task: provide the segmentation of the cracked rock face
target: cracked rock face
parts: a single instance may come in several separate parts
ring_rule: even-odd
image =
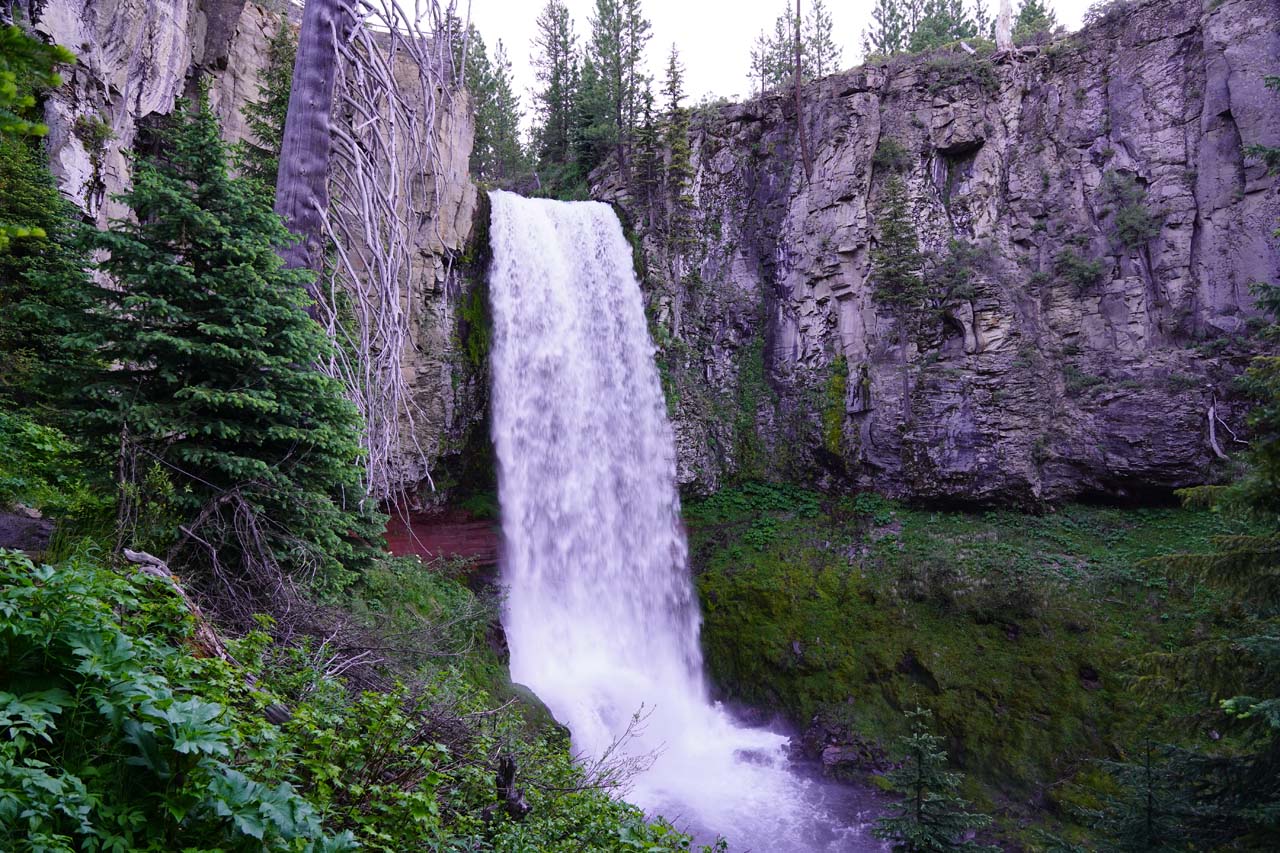
[[[618,173],[597,174],[596,196],[615,202],[643,242],[647,263],[646,289],[675,423],[682,483],[695,492],[710,491],[731,476],[786,475],[837,488],[874,488],[899,496],[944,502],[1035,504],[1078,496],[1133,497],[1217,477],[1207,414],[1214,402],[1219,443],[1230,456],[1243,429],[1244,403],[1233,397],[1233,380],[1259,345],[1249,284],[1280,279],[1280,251],[1271,235],[1280,212],[1276,180],[1244,152],[1249,144],[1280,144],[1280,95],[1264,88],[1264,75],[1280,73],[1280,0],[1227,0],[1206,11],[1198,0],[1138,0],[1079,35],[986,58],[938,55],[869,66],[816,81],[804,90],[803,116],[812,151],[809,180],[801,157],[790,93],[699,112],[693,129],[695,248],[675,254],[663,239],[662,218]],[[875,300],[871,260],[879,204],[895,143],[922,248],[941,255],[952,238],[978,246],[970,293],[935,299],[930,318],[901,352],[896,318]]]

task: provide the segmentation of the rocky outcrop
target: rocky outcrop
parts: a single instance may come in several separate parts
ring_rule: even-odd
[[[665,234],[664,201],[652,206],[616,171],[596,175],[596,196],[616,203],[645,248],[647,293],[677,435],[682,483],[694,491],[711,491],[728,476],[778,474],[935,501],[1032,504],[1084,495],[1128,496],[1210,480],[1219,461],[1210,440],[1208,413],[1213,405],[1221,447],[1230,456],[1245,408],[1233,395],[1233,380],[1257,346],[1249,283],[1280,278],[1280,253],[1271,235],[1280,212],[1276,181],[1245,153],[1249,144],[1280,144],[1280,94],[1265,90],[1264,75],[1280,73],[1280,3],[1275,0],[1148,0],[1120,4],[1089,30],[1045,45],[974,57],[960,50],[870,65],[815,82],[804,89],[803,116],[812,152],[808,178],[798,149],[795,101],[789,93],[699,112],[693,125],[695,247],[675,252]],[[954,239],[977,249],[963,264],[971,283],[947,294],[937,282],[931,314],[902,352],[894,316],[875,298],[872,256],[886,175],[901,170],[922,247],[941,259]]]
[[[133,149],[147,123],[172,112],[176,99],[193,93],[198,78],[209,82],[211,101],[231,142],[245,138],[247,131],[240,109],[257,95],[258,78],[268,60],[267,47],[281,14],[241,0],[50,0],[44,3],[31,3],[25,14],[36,31],[50,40],[68,47],[77,57],[77,64],[65,73],[66,83],[45,100],[50,165],[64,193],[100,225],[123,211],[111,197],[126,188],[129,178],[127,151]]]

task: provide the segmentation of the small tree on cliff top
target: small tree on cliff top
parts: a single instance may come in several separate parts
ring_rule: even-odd
[[[95,235],[95,248],[108,255],[100,265],[114,286],[97,288],[95,312],[103,322],[90,341],[105,367],[86,378],[80,422],[88,436],[118,455],[125,527],[131,523],[129,509],[146,469],[157,463],[175,485],[170,504],[185,533],[216,566],[267,562],[333,580],[363,551],[352,536],[376,537],[376,530],[354,504],[364,495],[359,485],[359,419],[340,384],[314,368],[327,357],[330,345],[322,329],[306,316],[303,281],[310,273],[284,269],[274,249],[289,236],[251,180],[230,177],[216,119],[203,95],[198,106],[180,106],[163,141],[164,160],[137,162],[132,188],[121,196],[134,215]]]

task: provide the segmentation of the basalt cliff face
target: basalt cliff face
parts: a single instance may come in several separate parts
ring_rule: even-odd
[[[807,177],[792,91],[696,113],[693,126],[692,240],[674,246],[667,226],[672,202],[612,168],[596,174],[595,195],[615,203],[637,235],[659,356],[676,427],[682,481],[691,491],[708,492],[733,475],[785,475],[838,488],[872,487],[895,495],[942,502],[1034,504],[1077,496],[1130,496],[1209,480],[1236,448],[1245,410],[1233,382],[1258,346],[1249,283],[1280,277],[1280,252],[1272,235],[1280,210],[1276,181],[1246,153],[1249,144],[1280,144],[1280,94],[1264,89],[1264,75],[1280,73],[1280,3],[1275,0],[1151,0],[1120,5],[1084,33],[987,57],[954,52],[868,65],[806,85],[801,106],[810,152]],[[922,248],[941,257],[953,238],[973,244],[967,288],[935,297],[931,313],[902,353],[895,319],[874,296],[873,252],[886,175],[901,172]],[[910,390],[904,407],[903,358]]]

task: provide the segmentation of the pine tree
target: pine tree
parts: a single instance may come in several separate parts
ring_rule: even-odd
[[[99,268],[112,282],[94,293],[100,325],[88,338],[106,368],[89,373],[78,396],[83,409],[78,422],[85,437],[117,457],[124,516],[137,496],[138,480],[130,472],[159,464],[173,483],[170,509],[181,523],[202,522],[192,533],[206,557],[216,552],[221,566],[274,563],[329,583],[338,581],[366,550],[353,537],[376,538],[376,528],[355,507],[359,500],[359,418],[339,383],[315,369],[328,357],[330,344],[319,326],[308,318],[302,284],[308,273],[284,269],[274,249],[289,236],[250,180],[230,177],[216,119],[203,92],[198,105],[181,104],[162,140],[163,159],[137,161],[131,189],[120,197],[134,215],[94,234],[93,247],[106,255]]]
[[[894,316],[898,326],[898,341],[902,375],[904,422],[910,418],[910,393],[908,345],[927,309],[929,292],[921,273],[923,261],[904,183],[896,173],[886,179],[877,217],[879,234],[872,256],[872,275],[874,282],[874,298]]]
[[[1136,760],[1129,762],[1107,761],[1100,762],[1118,788],[1118,793],[1106,796],[1101,808],[1088,811],[1085,816],[1091,827],[1108,841],[1107,849],[1119,853],[1173,853],[1187,849],[1187,828],[1182,820],[1191,807],[1188,801],[1185,780],[1175,769],[1174,750],[1154,744],[1147,740]]]
[[[0,405],[50,402],[85,355],[73,342],[71,335],[86,306],[88,260],[80,245],[76,209],[61,195],[40,147],[31,140],[0,135],[0,222],[22,222],[27,233],[39,233],[39,238],[14,239],[0,257]]]
[[[79,359],[74,349],[67,345],[71,319],[82,313],[85,258],[76,245],[75,209],[61,196],[38,141],[49,129],[39,121],[36,94],[62,84],[55,68],[74,59],[64,48],[43,44],[14,25],[0,27],[0,354],[0,405],[45,401],[51,389],[65,380],[67,369]]]
[[[1015,43],[1022,44],[1042,33],[1051,33],[1057,26],[1056,16],[1046,0],[1023,0],[1013,26],[1013,35]]]
[[[532,62],[540,88],[534,96],[536,154],[541,164],[553,164],[563,167],[569,165],[571,153],[571,139],[574,122],[574,105],[578,83],[578,51],[571,16],[563,0],[549,0],[536,20],[537,31],[533,41],[534,53]]]
[[[34,115],[37,92],[61,85],[61,78],[56,69],[63,64],[74,62],[74,55],[58,45],[47,45],[28,35],[17,24],[0,25],[0,138],[27,137],[42,137],[49,129]],[[0,252],[6,250],[13,238],[32,237],[38,238],[46,236],[39,226],[8,220],[0,213]]]
[[[863,48],[865,56],[892,56],[906,49],[910,36],[910,30],[901,0],[877,0],[871,12],[872,24],[863,34]]]
[[[592,127],[581,128],[581,134],[600,141],[607,152],[611,147],[623,151],[633,137],[645,90],[650,81],[643,69],[645,47],[650,37],[650,25],[641,12],[639,0],[596,0],[596,10],[591,19],[591,36],[588,47],[588,55],[597,76],[597,90],[591,95],[607,108],[607,121]],[[596,113],[598,104],[593,104],[587,112]]]
[[[912,53],[931,50],[961,39],[974,37],[977,33],[976,27],[964,5],[963,0],[924,0],[919,21],[911,31],[908,46]]]
[[[479,180],[499,186],[507,186],[526,171],[525,154],[519,137],[520,107],[512,86],[511,64],[499,40],[493,60],[489,58],[484,40],[478,31],[472,28],[467,39],[467,87],[472,95],[475,118],[475,133],[470,161],[470,171]]]
[[[602,162],[616,143],[613,131],[611,107],[603,83],[592,58],[588,55],[583,61],[576,95],[573,106],[573,119],[571,127],[572,163],[583,177]]]
[[[770,82],[770,43],[762,29],[757,37],[750,54],[750,78],[755,85],[755,91],[762,98]]]
[[[243,115],[252,134],[252,140],[240,143],[236,151],[237,168],[244,174],[259,181],[274,194],[279,163],[279,156],[288,109],[297,43],[297,35],[286,14],[282,14],[275,32],[268,46],[267,63],[261,72],[258,82],[258,100],[249,102],[243,109]]]
[[[690,194],[690,188],[694,175],[691,163],[688,110],[681,104],[685,96],[683,88],[683,70],[676,47],[673,43],[669,57],[663,91],[666,98],[665,145],[669,156],[666,172],[667,242],[677,259],[692,243],[694,237],[692,219],[693,200]],[[673,269],[673,276],[679,280],[682,270]]]
[[[805,20],[804,35],[805,46],[804,53],[808,60],[808,69],[811,76],[816,79],[838,71],[841,60],[842,49],[835,43],[833,32],[833,22],[830,12],[826,7],[824,0],[813,0],[810,5],[810,11]]]
[[[945,770],[947,756],[942,748],[943,738],[929,732],[930,711],[918,709],[906,715],[911,725],[912,733],[897,740],[904,761],[899,768],[888,773],[887,778],[893,789],[904,797],[892,813],[878,819],[872,833],[879,839],[893,842],[895,851],[906,853],[939,853],[943,851],[998,852],[1000,848],[961,839],[966,833],[989,826],[992,820],[987,816],[966,811],[968,804],[956,794],[962,779],[961,774]]]

